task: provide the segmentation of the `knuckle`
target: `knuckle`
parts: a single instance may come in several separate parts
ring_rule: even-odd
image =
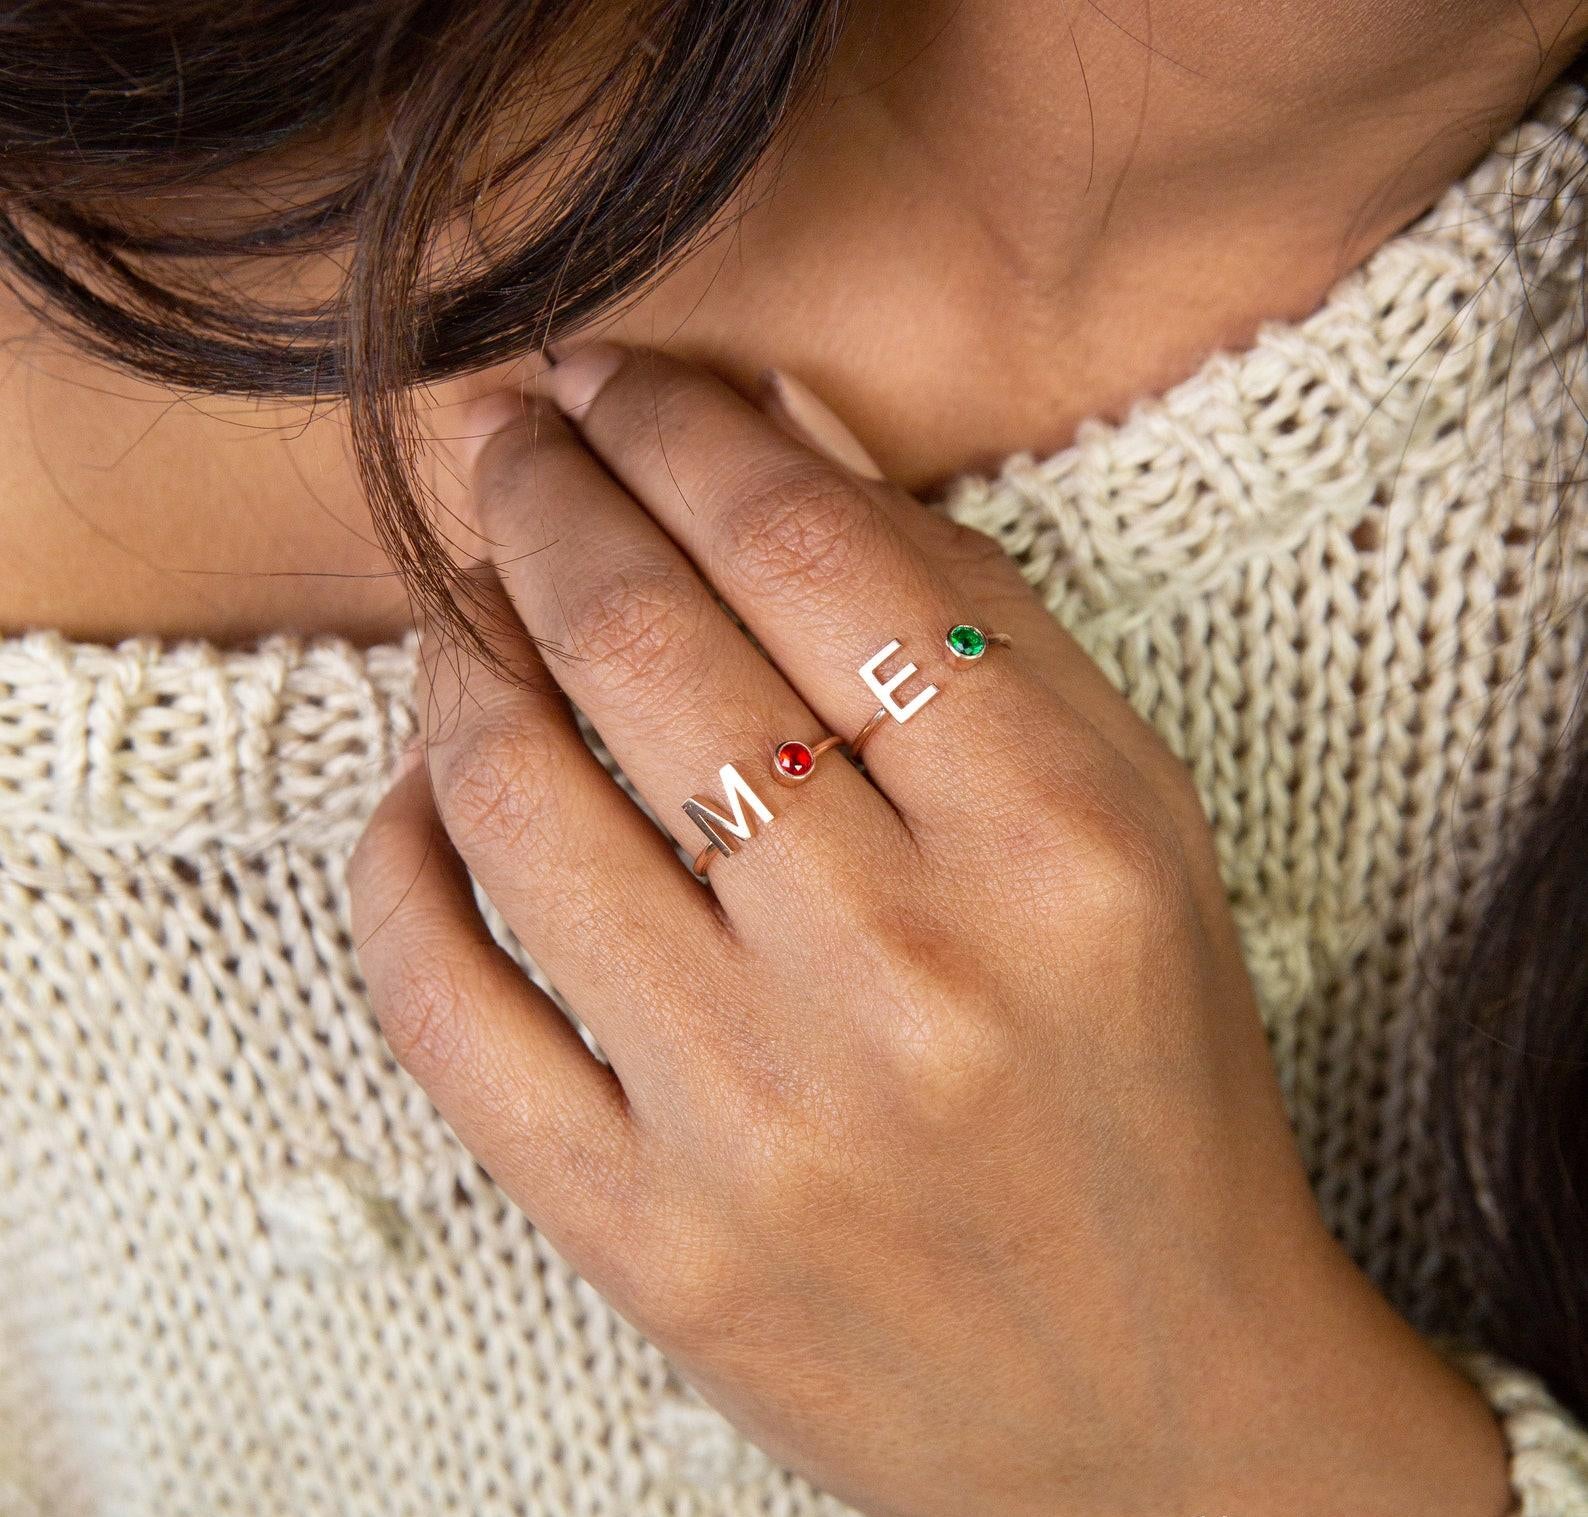
[[[550,1177],[557,1193],[542,1205],[545,1229],[561,1253],[591,1282],[603,1288],[620,1283],[636,1255],[642,1268],[648,1254],[635,1245],[644,1221],[656,1201],[654,1186],[631,1135],[584,1123],[571,1113],[561,1112],[541,1091],[506,1101],[497,1117],[518,1136],[509,1155],[493,1162],[503,1188],[525,1195],[546,1195]]]
[[[571,654],[591,661],[590,675],[612,691],[647,691],[672,671],[688,667],[700,645],[701,626],[706,607],[705,598],[681,570],[669,567],[631,568],[609,570],[566,598]]]
[[[1073,751],[1069,743],[1042,749],[1042,762],[1021,772],[1018,755],[1011,755],[1015,775],[1001,801],[989,808],[988,825],[997,835],[1005,882],[1016,898],[1044,909],[1060,901],[1074,923],[1078,917],[1104,931],[1124,926],[1147,927],[1162,923],[1183,901],[1187,886],[1185,859],[1173,806],[1150,786],[1130,762],[1104,754]]]
[[[865,1093],[829,1065],[777,1040],[752,1045],[747,1039],[737,1057],[717,1059],[722,1073],[713,1081],[712,1096],[718,1127],[733,1134],[731,1168],[740,1211],[748,1217],[788,1221],[850,1193],[855,1155],[863,1149],[863,1128],[867,1118]]]
[[[843,1094],[823,1075],[813,1070],[800,1076],[780,1076],[776,1098],[759,1105],[741,1124],[743,1174],[752,1207],[762,1215],[783,1218],[805,1214],[847,1192],[852,1156],[846,1137],[855,1126]]]
[[[598,1275],[605,1293],[651,1337],[674,1351],[703,1348],[719,1340],[733,1318],[743,1312],[746,1294],[739,1284],[739,1267],[734,1253],[707,1223],[682,1215],[672,1215],[643,1229],[644,1247],[635,1247],[632,1237],[607,1242],[602,1249]]]
[[[763,471],[738,483],[727,493],[731,502],[721,511],[720,570],[759,594],[771,595],[802,592],[823,585],[852,581],[874,561],[879,509],[866,493],[828,466],[802,461]]]
[[[1170,829],[1140,806],[1100,802],[1083,812],[1070,808],[1058,828],[1072,883],[1071,907],[1080,910],[1099,932],[1128,932],[1136,935],[1158,931],[1180,911],[1187,893],[1181,854]]]
[[[1012,1081],[1019,1072],[1021,1053],[1015,1031],[1007,1019],[980,1005],[974,997],[955,997],[950,1001],[940,997],[931,1001],[916,999],[895,1009],[883,1025],[881,1058],[891,1087],[917,1120],[935,1125],[984,1121],[991,1108],[1008,1101]]]
[[[557,772],[563,758],[548,726],[532,721],[513,724],[494,714],[473,723],[445,744],[434,780],[437,805],[450,834],[460,849],[489,844],[525,850],[555,847]]]
[[[704,1353],[734,1331],[734,1322],[742,1321],[746,1312],[744,1294],[735,1290],[726,1278],[715,1277],[710,1266],[678,1265],[664,1278],[669,1282],[664,1298],[651,1291],[653,1303],[647,1315],[652,1324],[651,1335],[679,1354]],[[732,1266],[721,1265],[725,1274]]]

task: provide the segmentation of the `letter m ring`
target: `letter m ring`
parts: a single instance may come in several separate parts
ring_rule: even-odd
[[[719,775],[731,815],[724,815],[696,796],[683,803],[683,811],[704,833],[708,841],[696,859],[694,867],[697,874],[704,874],[713,853],[733,854],[737,842],[747,841],[752,835],[753,827],[746,813],[747,808],[762,824],[771,824],[774,815],[744,779],[732,762],[721,766]]]

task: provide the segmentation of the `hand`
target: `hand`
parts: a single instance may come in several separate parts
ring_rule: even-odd
[[[1506,1506],[1503,1449],[1488,1409],[1355,1272],[1323,1228],[1296,1156],[1200,805],[1182,767],[1035,598],[997,545],[807,447],[704,371],[655,355],[592,347],[544,381],[575,421],[518,394],[482,404],[469,510],[493,560],[509,676],[427,642],[419,701],[429,762],[409,769],[377,812],[352,866],[355,926],[372,999],[393,1048],[467,1144],[564,1256],[764,1450],[874,1517],[1245,1514],[1494,1517]],[[734,821],[719,773],[730,761],[771,815],[698,878],[581,742],[570,698],[688,856],[707,841],[681,808],[694,795]],[[772,745],[860,731],[881,701],[856,670],[897,638],[876,679],[918,666],[888,697],[899,705],[938,687],[903,723],[887,717],[864,747],[865,773],[831,750],[797,788],[772,782]],[[474,909],[465,865],[600,1043],[608,1067],[493,942]],[[1013,638],[966,663],[945,648],[945,629],[966,621]]]

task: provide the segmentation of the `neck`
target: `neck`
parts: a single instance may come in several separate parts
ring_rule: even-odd
[[[1224,0],[1143,0],[857,0],[857,15],[826,87],[732,232],[680,267],[609,326],[621,337],[702,358],[748,384],[769,363],[789,369],[835,405],[894,479],[920,492],[1018,451],[1053,452],[1086,416],[1114,417],[1194,371],[1212,350],[1246,344],[1262,320],[1306,315],[1333,281],[1432,202],[1546,86],[1582,38],[1560,31],[1577,0],[1358,0],[1245,4],[1233,26]],[[36,341],[29,319],[0,299],[0,337],[27,359],[0,374],[0,423],[16,444],[0,462],[0,633],[39,624],[98,639],[143,632],[237,641],[283,625],[370,640],[398,635],[410,617],[404,592],[374,542],[361,490],[346,456],[342,417],[207,402],[171,407],[169,395]],[[500,371],[434,387],[437,406],[504,380]]]
[[[1234,27],[1221,0],[1035,6],[1028,0],[895,0],[858,15],[823,93],[731,233],[682,268],[607,330],[704,359],[745,380],[772,362],[799,374],[842,412],[894,478],[919,490],[1022,449],[1042,453],[1064,446],[1084,416],[1114,417],[1193,372],[1212,351],[1247,344],[1263,320],[1305,316],[1339,277],[1429,206],[1571,59],[1588,22],[1565,26],[1576,0],[1543,0],[1528,21],[1513,4],[1446,0],[1351,0],[1323,7],[1249,6]]]

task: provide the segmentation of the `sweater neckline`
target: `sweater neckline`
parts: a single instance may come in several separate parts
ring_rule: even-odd
[[[1068,446],[1046,457],[1015,453],[995,473],[963,475],[929,504],[998,536],[1039,584],[1062,555],[1081,610],[1128,619],[1170,595],[1192,599],[1244,558],[1300,539],[1321,514],[1360,512],[1363,474],[1387,470],[1418,428],[1469,415],[1484,395],[1504,391],[1503,353],[1487,365],[1442,365],[1458,330],[1504,316],[1576,256],[1562,229],[1588,163],[1588,89],[1563,80],[1430,210],[1337,283],[1309,318],[1263,324],[1247,349],[1213,354],[1190,378],[1135,406],[1121,422],[1086,421]],[[106,646],[43,630],[0,639],[0,863],[6,835],[53,838],[62,855],[195,850],[264,848],[279,840],[339,849],[355,836],[414,727],[411,687],[417,643],[413,636],[363,649],[340,637],[273,634],[244,647],[138,637]],[[1360,417],[1359,446],[1348,458],[1309,453],[1308,415],[1342,406]]]

